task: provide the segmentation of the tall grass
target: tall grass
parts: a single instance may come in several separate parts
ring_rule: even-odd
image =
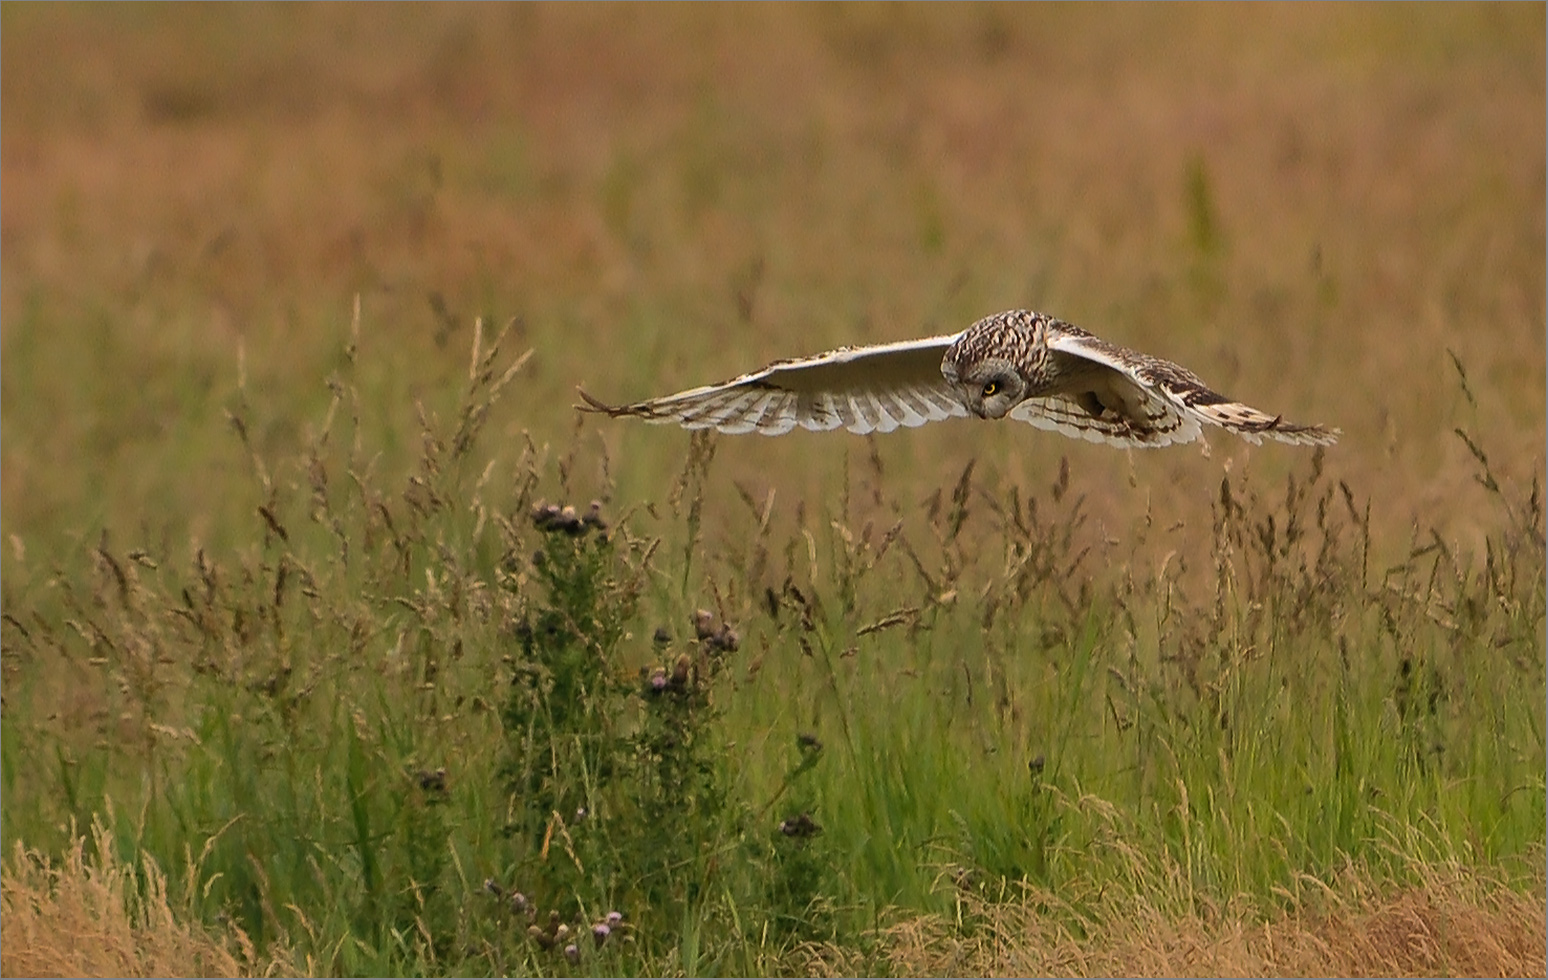
[[[1276,485],[1224,475],[1201,562],[1172,554],[1148,561],[1145,522],[1130,529],[1127,562],[1093,534],[1066,469],[1046,488],[1025,488],[969,467],[917,509],[889,497],[879,458],[844,474],[832,507],[751,495],[739,547],[711,548],[698,527],[704,497],[720,493],[707,438],[690,440],[678,487],[659,508],[608,499],[576,507],[583,440],[557,458],[529,442],[513,454],[482,450],[479,436],[499,397],[526,363],[477,327],[462,404],[445,420],[420,408],[420,459],[397,479],[375,471],[360,432],[354,341],[301,455],[269,461],[248,440],[257,405],[234,401],[231,437],[248,447],[257,500],[244,546],[159,553],[102,539],[85,580],[56,577],[6,609],[7,699],[28,707],[5,724],[5,837],[63,855],[75,844],[63,829],[113,817],[96,843],[129,862],[152,855],[198,919],[236,923],[252,941],[326,973],[754,972],[801,968],[813,942],[882,965],[878,930],[909,914],[955,914],[969,935],[989,904],[1031,886],[1062,897],[1047,913],[1078,934],[1100,922],[1110,889],[1192,916],[1242,895],[1271,909],[1354,866],[1377,881],[1414,884],[1430,864],[1499,864],[1541,853],[1544,821],[1544,544],[1539,487],[1517,492],[1494,478],[1485,438],[1458,427],[1501,514],[1480,565],[1418,528],[1405,561],[1373,568],[1369,499],[1325,477],[1320,454]]]
[[[97,970],[60,940],[33,961],[10,958],[52,918],[111,934],[123,969],[353,973],[646,973],[1179,968],[1126,950],[1210,948],[1233,930],[1360,953],[1334,960],[1258,957],[1252,969],[1519,970],[1540,902],[1544,812],[1543,384],[1543,11],[1540,6],[1368,7],[756,6],[615,12],[587,6],[240,6],[169,18],[160,7],[0,7],[0,170],[5,188],[1,308],[0,777],[7,961]],[[1004,426],[941,423],[889,439],[717,440],[572,416],[572,386],[640,398],[804,351],[942,332],[1013,305],[1040,308],[1187,364],[1231,394],[1347,433],[1323,456],[1216,440],[1212,452],[1117,453]],[[1500,950],[1437,941],[1445,921],[1498,930]],[[333,311],[359,293],[352,332]]]

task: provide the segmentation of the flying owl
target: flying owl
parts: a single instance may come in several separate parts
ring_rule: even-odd
[[[954,417],[1011,418],[1071,437],[1122,447],[1159,447],[1198,439],[1202,423],[1219,426],[1257,445],[1264,436],[1295,445],[1331,445],[1340,430],[1293,423],[1222,396],[1180,365],[1101,340],[1084,330],[1045,314],[1017,309],[983,318],[961,333],[857,348],[844,348],[802,359],[782,360],[732,380],[619,407],[604,404],[581,390],[585,410],[732,433],[785,434],[798,426],[815,432],[843,428],[853,433],[886,432]]]

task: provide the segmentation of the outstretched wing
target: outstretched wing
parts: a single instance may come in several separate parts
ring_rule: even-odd
[[[587,404],[581,408],[614,416],[637,416],[653,422],[676,422],[689,429],[713,428],[725,433],[784,434],[799,426],[814,432],[842,428],[854,433],[887,432],[901,426],[913,427],[967,413],[955,391],[944,380],[940,368],[943,355],[958,334],[859,348],[842,348],[808,358],[778,361],[760,370],[729,381],[627,405],[609,406],[580,391]]]
[[[1074,437],[1126,447],[1155,447],[1192,441],[1199,436],[1202,422],[1220,426],[1257,445],[1264,436],[1292,444],[1329,445],[1336,441],[1339,430],[1291,423],[1220,395],[1181,365],[1103,341],[1078,328],[1061,323],[1048,329],[1047,342],[1052,355],[1051,372],[1061,385],[1051,395],[1027,400],[1009,413],[1015,418]]]

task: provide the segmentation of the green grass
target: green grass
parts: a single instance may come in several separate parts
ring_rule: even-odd
[[[550,908],[580,938],[610,910],[625,916],[616,941],[578,944],[581,970],[747,972],[792,968],[799,942],[859,943],[901,914],[949,911],[959,888],[992,895],[1024,883],[1075,896],[1111,886],[1164,897],[1184,913],[1243,894],[1270,904],[1351,864],[1401,882],[1417,857],[1497,864],[1538,854],[1544,823],[1541,502],[1494,493],[1502,521],[1482,569],[1459,563],[1439,540],[1419,534],[1407,562],[1372,569],[1363,498],[1325,480],[1319,456],[1293,471],[1282,489],[1226,476],[1214,506],[1212,569],[1097,567],[1071,544],[1083,522],[1067,476],[1038,491],[969,470],[922,519],[858,531],[851,475],[833,505],[805,508],[786,540],[755,510],[726,530],[749,554],[710,551],[694,527],[703,498],[717,487],[710,440],[692,440],[677,491],[658,509],[579,536],[536,526],[529,516],[539,496],[560,496],[579,455],[487,452],[476,437],[515,361],[493,345],[481,352],[460,411],[426,423],[419,464],[396,481],[368,472],[351,367],[331,382],[336,396],[299,458],[253,462],[263,510],[248,519],[245,545],[193,558],[99,545],[88,576],[49,583],[36,607],[7,610],[8,699],[91,707],[85,724],[6,724],[4,837],[55,850],[105,810],[122,855],[154,854],[177,882],[196,864],[197,908],[330,973],[565,972],[564,942],[542,937]],[[693,638],[690,611],[701,605],[736,626],[740,641],[730,653]],[[70,669],[68,697],[51,691],[50,660]],[[878,486],[875,513],[901,512]],[[1079,899],[1065,913],[1081,929]]]

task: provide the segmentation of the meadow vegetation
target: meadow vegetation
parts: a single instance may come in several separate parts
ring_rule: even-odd
[[[1544,32],[1542,7],[1104,8],[69,7],[0,6],[0,246],[3,748],[3,972],[410,974],[1542,973],[1545,964]],[[882,437],[714,438],[575,415],[572,387],[629,399],[728,376],[774,356],[949,330],[1013,305],[1035,307],[1185,363],[1244,401],[1345,430],[1327,451],[1237,444],[1126,454],[1015,426],[952,422]]]

